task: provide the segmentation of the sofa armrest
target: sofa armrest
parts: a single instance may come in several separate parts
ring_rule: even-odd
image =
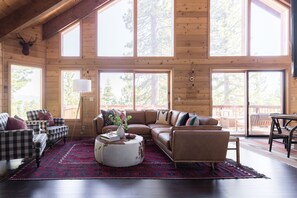
[[[172,131],[175,130],[208,130],[206,131],[211,130],[221,130],[222,128],[221,126],[213,125],[199,125],[197,126],[172,126]]]
[[[53,118],[53,120],[56,126],[61,126],[65,124],[65,122],[64,118]]]
[[[93,129],[95,134],[100,134],[102,133],[102,129],[104,125],[104,120],[102,114],[100,114],[94,118],[93,121]]]
[[[226,160],[226,155],[228,144],[230,132],[218,130],[173,130],[171,141],[171,145],[173,157],[174,161],[191,161],[220,162]]]

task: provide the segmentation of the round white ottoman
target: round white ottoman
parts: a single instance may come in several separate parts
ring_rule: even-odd
[[[105,165],[113,167],[124,167],[133,166],[143,162],[144,156],[144,146],[143,137],[141,136],[136,135],[135,139],[127,140],[129,139],[124,139],[119,141],[113,142],[108,142],[100,139],[100,135],[96,137],[95,142],[95,146],[94,150],[95,156],[96,161],[97,161],[102,164]]]

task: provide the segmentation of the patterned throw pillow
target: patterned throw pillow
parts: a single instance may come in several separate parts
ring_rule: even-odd
[[[157,117],[156,124],[169,124],[169,111],[167,110],[159,110],[157,113]]]
[[[27,129],[27,125],[26,125],[25,121],[22,121],[18,119],[12,117],[8,117],[6,128],[6,130],[14,130],[23,129]]]
[[[193,116],[189,118],[186,123],[186,126],[198,126],[199,124],[199,118],[197,116]]]
[[[184,126],[189,118],[189,114],[187,113],[184,114],[180,113],[178,117],[178,119],[175,125],[176,126]]]
[[[109,117],[109,115],[112,115],[114,117],[115,115],[114,110],[110,110],[104,111],[106,110],[101,110],[101,113],[103,117],[104,121],[104,126],[112,125],[114,124],[113,122]]]
[[[53,126],[55,125],[52,114],[49,112],[44,112],[46,113],[39,111],[37,116],[38,120],[47,120],[49,125],[49,126]]]

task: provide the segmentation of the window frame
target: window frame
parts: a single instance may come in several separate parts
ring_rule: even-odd
[[[60,109],[60,113],[61,117],[63,115],[62,112],[63,108],[62,110],[63,100],[63,93],[62,95],[64,88],[63,90],[63,85],[62,81],[63,79],[62,72],[65,71],[79,71],[80,75],[79,74],[79,78],[82,78],[82,69],[80,68],[61,68],[60,71],[60,82],[59,80],[60,84],[60,106],[59,104]],[[66,118],[62,117],[66,120],[80,120],[82,116],[81,107],[80,105],[79,109],[79,113],[77,119],[75,118]],[[80,92],[79,95],[79,99],[80,101],[81,94]],[[77,108],[76,106],[76,108],[75,113],[77,109]],[[79,104],[76,105],[78,106]]]
[[[41,83],[42,83],[40,87],[41,87],[41,94],[40,98],[41,102],[41,108],[43,109],[45,106],[45,66],[41,65],[42,64],[27,63],[15,61],[10,62],[9,60],[8,65],[8,102],[8,112],[11,116],[12,115],[11,108],[12,103],[11,96],[12,98],[11,89],[11,69],[12,65],[23,66],[21,67],[37,68],[41,69]]]
[[[168,86],[167,101],[168,99],[167,108],[164,109],[169,109],[171,108],[172,100],[172,85],[171,87],[172,81],[171,83],[172,75],[172,70],[167,69],[159,70],[138,70],[134,69],[130,70],[110,70],[101,69],[103,70],[98,70],[98,85],[97,83],[98,89],[98,106],[99,112],[101,111],[101,107],[100,84],[100,74],[103,73],[132,73],[133,77],[133,99],[132,103],[133,108],[132,110],[136,111],[136,97],[135,88],[136,90],[135,83],[135,74],[138,73],[166,73],[168,77],[167,88]]]
[[[82,51],[83,53],[82,47],[83,49],[82,28],[80,20],[79,22],[75,23],[72,25],[68,27],[67,28],[60,32],[59,39],[60,46],[59,50],[59,54],[60,58],[67,59],[78,59],[82,58]],[[63,43],[63,34],[64,34],[70,31],[76,27],[77,26],[79,26],[79,55],[77,56],[64,56],[62,55]]]
[[[101,59],[105,60],[106,59],[114,58],[127,59],[136,59],[134,58],[141,59],[148,59],[146,58],[155,59],[159,60],[157,59],[175,58],[176,56],[176,35],[175,30],[176,22],[175,17],[176,5],[176,1],[172,0],[172,27],[172,56],[138,56],[138,50],[137,45],[138,47],[138,43],[137,39],[138,39],[137,33],[138,35],[137,19],[138,15],[137,8],[138,0],[133,0],[133,27],[133,51],[132,56],[98,56],[98,19],[98,14],[100,7],[98,10],[97,8],[96,23],[96,58],[100,60]],[[112,5],[115,2],[113,2],[105,8],[102,9],[108,9],[108,6]]]
[[[283,3],[278,1],[272,2],[265,0],[261,0],[261,3],[265,4],[277,12],[282,9],[288,11],[288,16],[287,20],[285,19],[284,18],[282,13],[280,13],[281,17],[282,24],[282,28],[286,23],[287,25],[287,29],[283,28],[282,29],[281,37],[282,41],[282,51],[286,48],[288,48],[284,51],[288,54],[284,55],[273,55],[257,56],[251,55],[251,41],[250,43],[251,37],[251,5],[253,0],[244,0],[246,5],[246,11],[245,9],[246,15],[245,24],[246,24],[244,28],[245,34],[246,36],[242,42],[246,42],[245,51],[246,51],[246,55],[236,56],[225,56],[213,55],[215,56],[210,55],[210,39],[211,41],[210,32],[211,28],[210,9],[211,0],[209,0],[208,5],[209,5],[208,14],[208,33],[209,31],[208,38],[208,58],[211,59],[217,59],[228,58],[232,58],[249,57],[267,57],[265,58],[274,57],[289,57],[291,56],[290,47],[290,39],[291,41],[290,32],[290,25],[289,27],[290,21],[290,16],[291,14],[289,5]],[[280,8],[276,8],[275,4],[278,4]],[[286,45],[286,47],[283,46]],[[286,37],[285,39],[283,38]]]

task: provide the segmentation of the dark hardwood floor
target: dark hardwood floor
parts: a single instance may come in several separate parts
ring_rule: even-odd
[[[147,198],[162,198],[209,197],[213,197],[217,198],[221,197],[250,198],[297,198],[297,169],[273,159],[268,158],[254,152],[241,148],[241,162],[242,164],[253,168],[259,172],[264,174],[271,179],[232,179],[210,180],[170,180],[128,179],[109,179],[87,180],[58,180],[36,181],[6,181],[0,183],[0,198],[13,197],[48,197],[52,198],[59,197],[86,197],[90,198],[95,197],[108,197]],[[1,169],[0,174],[7,168],[7,163],[2,161],[0,165]],[[235,159],[235,151],[228,151],[228,157]],[[17,165],[11,165],[12,168]]]

